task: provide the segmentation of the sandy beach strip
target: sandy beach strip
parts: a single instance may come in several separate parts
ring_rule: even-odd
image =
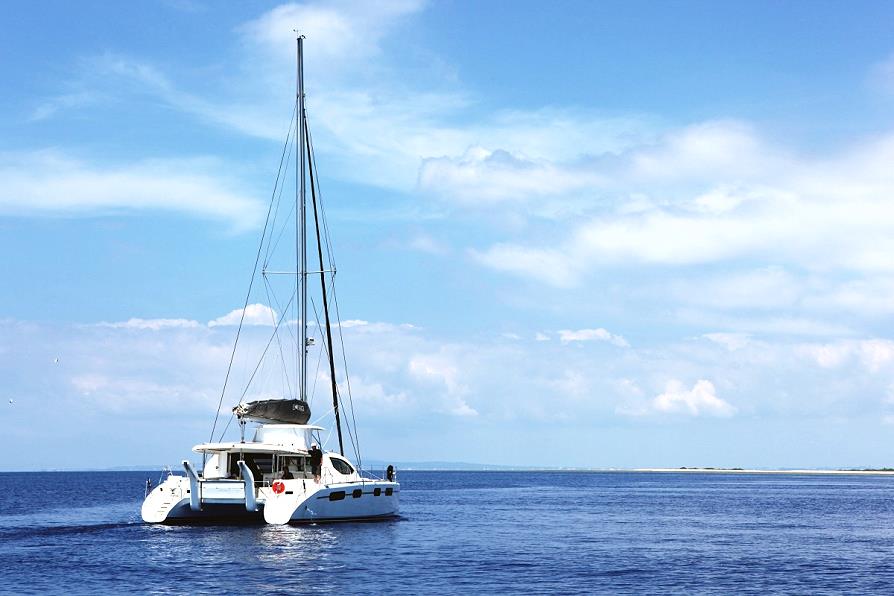
[[[731,474],[777,474],[800,475],[894,475],[894,470],[855,470],[811,469],[782,469],[776,470],[754,469],[699,468],[637,468],[629,471],[638,472],[675,473],[708,473]]]

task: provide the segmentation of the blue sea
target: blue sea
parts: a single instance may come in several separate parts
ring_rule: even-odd
[[[155,472],[0,473],[0,591],[7,593],[205,593],[476,594],[506,593],[561,594],[633,593],[742,594],[892,593],[894,589],[894,477],[605,472],[407,472],[400,473],[402,517],[393,521],[302,526],[153,526],[143,524],[138,516],[146,478]]]

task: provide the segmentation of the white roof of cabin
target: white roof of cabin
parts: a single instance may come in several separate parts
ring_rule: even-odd
[[[303,454],[307,453],[306,445],[301,445],[293,439],[307,439],[310,435],[291,435],[288,431],[304,431],[308,433],[315,430],[326,430],[322,427],[311,425],[277,424],[266,424],[258,429],[267,429],[273,432],[267,432],[275,439],[283,438],[284,443],[258,442],[254,441],[242,442],[229,442],[205,443],[194,446],[193,451],[202,453],[207,452],[248,452],[255,453],[259,452],[276,453]],[[276,431],[285,431],[284,435]]]
[[[205,443],[194,446],[192,450],[196,452],[264,452],[295,453],[306,454],[308,450],[293,448],[295,447],[276,444],[251,442],[242,443],[238,442],[223,442],[221,443]]]

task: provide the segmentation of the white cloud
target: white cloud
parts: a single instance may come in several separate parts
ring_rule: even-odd
[[[420,233],[411,238],[407,245],[410,249],[438,256],[449,254],[451,250],[448,244],[429,235]]]
[[[279,141],[283,135],[281,114],[288,113],[292,81],[282,75],[294,66],[294,26],[307,31],[308,101],[317,131],[317,149],[329,156],[330,174],[405,191],[415,188],[436,194],[448,204],[468,209],[503,208],[501,221],[537,217],[570,220],[556,232],[531,235],[528,225],[517,226],[524,240],[503,239],[469,253],[475,261],[487,267],[567,289],[582,284],[592,272],[608,266],[640,264],[677,267],[747,260],[802,267],[815,271],[894,272],[890,226],[894,213],[888,198],[894,190],[890,164],[894,155],[894,135],[839,150],[837,155],[817,157],[768,141],[750,123],[733,120],[708,121],[669,129],[642,115],[611,117],[568,106],[471,114],[475,102],[458,83],[413,76],[410,86],[383,43],[423,11],[425,3],[407,0],[371,5],[350,2],[289,4],[276,7],[236,29],[242,62],[216,94],[184,91],[172,75],[134,59],[110,53],[88,62],[86,70],[128,81],[174,107],[217,125]],[[174,200],[159,207],[217,213],[234,220],[239,196],[195,206],[196,197],[210,194],[190,192],[191,201]],[[414,242],[417,249],[443,253],[443,246],[423,237]]]
[[[453,201],[478,205],[505,201],[528,202],[537,197],[562,195],[598,184],[598,175],[584,170],[574,174],[546,160],[533,160],[511,154],[504,150],[490,151],[480,147],[471,147],[458,159],[443,157],[425,159],[420,169],[419,180],[420,187],[446,196]]]
[[[653,399],[649,407],[653,413],[674,414],[684,414],[692,416],[701,416],[728,417],[734,415],[737,409],[727,402],[717,396],[714,385],[708,380],[698,380],[691,389],[686,389],[681,381],[671,380],[667,384],[664,392]]]
[[[378,409],[386,408],[393,411],[399,408],[406,407],[411,400],[405,391],[392,392],[387,389],[383,383],[370,380],[355,374],[351,379],[350,386],[353,399],[358,408],[362,407],[364,412],[373,412]],[[342,395],[346,395],[346,385],[341,388]]]
[[[842,340],[821,344],[804,344],[798,347],[798,351],[814,361],[820,366],[826,368],[836,368],[855,360],[870,372],[876,373],[894,362],[894,341],[886,339],[865,339],[861,340]]]
[[[854,335],[854,330],[848,326],[823,318],[812,318],[800,316],[771,315],[744,315],[740,316],[720,314],[701,309],[691,309],[681,308],[676,313],[676,322],[706,328],[721,328],[731,330],[732,333],[802,336],[821,336],[838,337]]]
[[[443,350],[439,353],[417,354],[411,357],[408,364],[408,369],[411,376],[426,383],[443,386],[446,390],[442,395],[440,408],[453,415],[465,417],[472,416],[478,416],[478,411],[468,404],[466,397],[470,391],[469,387],[460,380],[460,368],[453,358]]]
[[[731,423],[743,430],[770,420],[880,420],[891,413],[890,394],[894,379],[894,348],[889,340],[861,340],[850,343],[831,369],[818,365],[811,347],[829,345],[753,340],[730,352],[721,341],[668,341],[606,352],[597,342],[581,342],[572,350],[560,342],[521,342],[492,336],[454,342],[427,331],[373,323],[344,330],[355,408],[365,450],[369,455],[393,443],[395,425],[411,419],[431,437],[441,437],[471,420],[488,428],[488,435],[499,443],[552,423],[563,448],[587,443],[579,423],[617,425],[616,415],[632,417],[619,427],[619,436],[634,441],[638,425],[670,427],[690,417],[730,417],[740,410],[754,414]],[[76,414],[90,435],[113,422],[114,428],[133,435],[138,425],[161,419],[171,423],[169,439],[177,444],[167,461],[175,461],[198,440],[205,440],[232,349],[232,332],[225,327],[171,327],[163,336],[152,328],[96,325],[66,326],[3,322],[0,331],[0,375],[19,415],[40,411],[60,418],[59,426]],[[269,328],[245,328],[222,411],[237,401],[269,337]],[[249,388],[248,397],[287,395],[279,354],[274,347]],[[326,373],[319,375],[312,408],[326,428],[332,428]],[[666,381],[679,378],[704,379],[691,385]],[[343,397],[347,388],[340,368],[337,372]],[[64,437],[48,436],[51,446]],[[320,346],[310,349],[315,363]],[[58,355],[65,366],[51,364]],[[735,404],[728,397],[735,387]]]
[[[450,393],[461,393],[465,391],[465,387],[460,384],[458,378],[459,372],[457,367],[450,358],[444,355],[432,354],[421,354],[413,356],[409,361],[408,368],[410,373],[418,378],[432,380],[443,383]]]
[[[622,336],[613,334],[602,328],[597,328],[593,329],[567,330],[559,330],[560,341],[564,343],[573,342],[583,342],[596,340],[608,342],[620,347],[629,347],[629,343]]]
[[[474,417],[479,415],[479,413],[467,403],[463,400],[457,397],[456,404],[449,411],[454,415],[464,417]]]
[[[364,327],[369,325],[369,322],[364,320],[354,319],[356,320],[345,320],[340,323],[341,327],[345,328],[358,327]]]
[[[535,340],[539,342],[549,341],[550,337],[547,335],[541,332],[537,332],[535,335]]]
[[[803,297],[802,301],[805,306],[814,310],[838,312],[847,312],[866,317],[882,316],[894,313],[894,300],[890,297],[894,296],[894,278],[886,276],[874,274],[863,279],[848,280],[836,283],[830,282],[821,287],[813,288],[811,292]]]
[[[179,409],[210,407],[213,401],[213,394],[209,391],[197,391],[194,385],[186,384],[159,383],[148,379],[136,377],[112,377],[102,374],[83,374],[71,377],[71,385],[82,398],[96,407],[118,413],[143,412],[170,406],[176,403]]]
[[[200,326],[199,322],[187,319],[150,319],[132,318],[124,322],[100,323],[98,325],[112,328],[133,329],[142,330],[146,329],[156,331],[163,329],[180,328],[195,328]]]
[[[101,77],[103,83],[114,80],[128,83],[140,91],[150,93],[172,107],[195,116],[210,124],[226,127],[248,135],[282,142],[285,135],[285,123],[275,117],[283,112],[261,96],[232,98],[231,103],[224,103],[182,90],[163,72],[151,64],[120,54],[106,53],[84,61],[84,68],[92,78]],[[120,84],[116,89],[121,93]]]
[[[247,306],[244,310],[244,319],[243,316],[243,308],[235,309],[223,316],[216,318],[208,323],[208,327],[223,326],[234,326],[239,324],[241,319],[243,325],[256,326],[273,326],[280,320],[275,310],[263,304],[255,303]]]
[[[885,94],[894,95],[894,53],[882,61],[874,65],[870,71],[869,81],[870,86]]]
[[[250,196],[233,189],[238,188],[221,164],[208,159],[147,160],[123,165],[105,165],[89,164],[56,150],[18,153],[0,153],[0,177],[4,182],[0,190],[0,215],[90,215],[154,210],[172,212],[224,221],[239,229],[256,226],[261,214],[261,205]]]
[[[593,164],[599,177],[608,182],[587,188],[593,215],[574,222],[571,232],[543,245],[500,242],[480,252],[479,262],[487,266],[564,287],[575,285],[591,271],[614,265],[694,266],[734,261],[769,262],[797,267],[822,274],[828,271],[889,272],[894,266],[888,256],[894,248],[890,222],[894,220],[894,207],[888,199],[894,192],[894,176],[889,165],[894,157],[894,134],[840,150],[839,154],[822,160],[811,156],[793,156],[738,125],[716,123],[688,128],[668,136],[656,147],[643,146],[631,149],[617,159]],[[513,255],[523,255],[526,261],[557,263],[562,275],[545,275],[529,267],[518,267]],[[759,273],[768,296],[774,286],[787,283],[784,272],[778,265]],[[612,197],[613,208],[601,207],[605,195]],[[797,288],[786,288],[781,297],[790,296]],[[625,209],[628,199],[640,207]]]
[[[700,275],[692,279],[678,279],[663,289],[680,302],[691,305],[703,306],[719,310],[756,309],[765,310],[775,310],[795,306],[807,290],[806,284],[779,267],[765,267],[747,271],[734,273],[724,273],[714,276]],[[656,293],[662,292],[661,288],[656,288]]]
[[[294,65],[296,46],[294,28],[308,37],[304,44],[312,48],[307,57],[307,68],[311,69],[310,76],[329,77],[354,74],[381,52],[379,44],[397,26],[409,16],[420,11],[424,4],[421,0],[388,0],[371,5],[367,3],[346,1],[294,3],[281,5],[242,25],[239,30],[244,43],[251,44],[253,51],[263,51],[268,58],[276,60],[277,65]]]
[[[94,93],[82,91],[64,94],[46,100],[34,109],[30,118],[31,121],[41,121],[50,118],[61,110],[71,109],[84,107],[96,104],[101,99]]]
[[[558,287],[571,287],[576,283],[577,273],[574,269],[573,261],[569,260],[566,254],[550,249],[532,249],[519,246],[498,244],[482,252],[472,250],[470,253],[473,259],[489,267],[518,274],[524,277],[545,282]]]
[[[722,345],[730,351],[734,351],[742,349],[751,342],[751,335],[746,333],[730,333],[717,332],[704,334],[703,337],[715,343]]]
[[[587,376],[582,371],[575,369],[565,369],[560,376],[549,383],[559,395],[572,397],[577,399],[588,397],[592,394],[592,384]]]
[[[400,39],[393,33],[410,25],[426,3],[414,0],[396,1],[372,4],[360,2],[313,2],[281,5],[236,28],[240,65],[230,69],[214,93],[191,91],[173,75],[137,58],[109,53],[84,61],[81,83],[120,94],[122,80],[138,93],[148,93],[172,107],[209,123],[256,137],[281,141],[293,91],[294,80],[283,74],[295,72],[295,27],[307,32],[305,59],[308,107],[318,152],[327,156],[328,173],[369,184],[410,191],[417,187],[469,205],[476,201],[526,200],[538,198],[537,209],[563,210],[562,202],[542,200],[548,195],[593,185],[594,172],[579,165],[582,157],[620,151],[654,136],[654,126],[645,117],[609,117],[572,108],[544,108],[532,110],[506,110],[469,118],[476,101],[458,84],[443,76],[443,61],[428,54],[417,56],[426,67],[408,72],[383,48],[383,39]],[[417,48],[404,46],[401,53],[418,52]]]
[[[660,180],[665,183],[678,180],[714,180],[718,177],[738,179],[779,167],[779,152],[766,147],[747,123],[730,120],[719,120],[696,124],[668,133],[659,144],[650,147],[646,146],[638,148],[629,154],[629,167],[633,178],[641,180]]]
[[[637,382],[636,380],[628,378],[621,378],[615,383],[622,395],[628,395],[636,397],[642,396],[644,392]]]

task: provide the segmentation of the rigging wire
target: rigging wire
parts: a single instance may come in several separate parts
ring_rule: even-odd
[[[278,332],[278,328],[286,315],[285,311],[281,316],[274,329],[274,331],[267,343],[258,363],[252,373],[240,397],[239,403],[241,404],[247,393],[256,374],[260,367],[273,340],[276,336]],[[292,301],[296,298],[294,293],[288,302],[287,307],[291,305]]]
[[[271,286],[271,291],[270,296],[276,306],[277,312],[283,312],[283,308],[281,303],[275,293]],[[296,345],[296,351],[297,349],[297,339],[293,333],[291,326],[287,320],[285,327],[289,334],[292,342]]]
[[[224,398],[242,329],[248,304],[256,275],[261,254],[264,244],[264,239],[266,235],[277,187],[281,176],[286,150],[289,144],[288,141],[291,131],[291,123],[295,117],[295,111],[289,125],[290,131],[283,149],[269,208],[266,217],[248,289],[244,303],[233,347],[229,361],[220,397],[210,435],[210,439],[212,442],[219,418],[221,406]],[[204,465],[204,455],[203,457],[203,467]]]
[[[256,374],[264,361],[264,358],[277,333],[278,328],[287,312],[286,309],[280,317],[279,321],[274,329],[274,331],[267,343],[259,359],[258,363],[255,367],[241,395],[238,403],[241,404],[247,393]],[[234,416],[232,414],[226,426],[221,434],[220,439],[222,440]],[[290,307],[297,294],[297,289],[292,295],[287,305],[287,309]]]
[[[280,357],[283,367],[282,373],[288,389],[288,396],[292,395],[291,385],[286,364],[281,341],[278,333],[279,327],[276,323],[276,318],[275,313],[271,307],[270,311],[271,321],[274,326],[274,333],[276,337]],[[271,290],[269,282],[266,276],[262,276],[264,280],[265,291],[267,296],[268,304],[271,302]]]
[[[296,135],[292,135],[292,127],[297,111],[297,105],[293,110],[268,211],[251,278],[221,394],[211,434],[212,442],[218,420],[245,317],[245,310],[249,302],[262,250],[265,254],[264,265],[269,265],[270,256],[276,249],[288,225],[288,221],[297,206],[292,206],[283,221],[282,228],[276,234],[276,228],[284,185],[280,184],[285,154],[292,155],[292,147],[297,152]],[[359,440],[347,364],[346,353],[338,302],[335,290],[335,279],[336,268],[331,236],[323,203],[318,175],[314,182],[319,200],[318,207],[322,222],[323,235],[330,272],[329,286],[332,298],[327,301],[334,306],[335,310],[351,420],[346,426],[358,465],[362,469]],[[286,365],[278,332],[285,316],[294,301],[297,310],[296,289],[284,309],[280,309],[282,313],[267,344],[240,397],[239,404],[243,401],[274,339],[276,339],[284,369]],[[321,340],[323,348],[319,354],[314,384],[314,393],[324,350],[329,358],[334,358],[334,347]],[[312,135],[306,122],[310,165],[317,171]],[[279,308],[280,304],[268,281],[264,275],[265,291],[269,302],[273,299]],[[319,310],[311,295],[311,302],[317,325],[317,330],[321,329]],[[344,400],[335,378],[329,380],[334,386],[338,401],[344,406]],[[297,348],[302,350],[290,327],[285,325]],[[221,441],[226,433],[234,417],[232,413],[221,435]],[[285,380],[291,393],[290,377],[285,372]],[[325,277],[326,273],[322,270],[319,274]],[[334,410],[333,406],[324,416]]]
[[[362,469],[362,461],[360,453],[359,438],[359,433],[357,429],[350,382],[350,376],[348,372],[346,355],[343,336],[337,296],[334,290],[334,279],[333,282],[332,300],[335,307],[336,318],[339,322],[338,331],[342,354],[343,368],[348,396],[348,400],[351,417],[351,422],[354,427],[354,432],[356,439],[350,432],[350,425],[348,425],[349,432],[355,449],[355,455],[357,459],[358,468]]]
[[[318,354],[317,363],[313,386],[311,390],[311,396],[315,395],[315,391],[322,361],[324,351],[322,348]],[[319,312],[312,295],[310,299],[315,318],[317,324],[316,326],[318,330],[321,330],[321,326]],[[324,342],[321,333],[320,341],[325,350],[325,342]]]
[[[269,264],[270,255],[275,246],[271,247],[273,233],[276,229],[276,224],[280,208],[281,200],[285,184],[280,185],[277,178],[277,183],[279,190],[276,196],[276,203],[273,214],[273,220],[270,226],[271,233],[267,238],[267,248],[265,252],[265,257],[264,261],[265,269]],[[292,124],[294,121],[297,108],[293,108],[293,110],[287,135],[285,152],[291,156],[291,150],[294,140]],[[291,212],[283,219],[287,223],[291,213]]]
[[[296,205],[292,204],[290,210],[284,219],[284,222],[277,236],[275,241],[273,241],[272,246],[268,248],[269,252],[272,253],[275,251],[283,235],[288,227],[288,221],[291,217],[295,210],[295,206]]]
[[[359,435],[357,428],[349,377],[340,316],[335,288],[335,274],[336,270],[327,220],[323,206],[322,193],[319,184],[319,176],[315,176],[315,185],[318,199],[317,203],[322,220],[328,259],[331,272],[330,281],[331,301],[336,310],[336,318],[342,355],[351,420],[346,426],[350,440],[354,449],[355,456],[357,460],[358,468],[362,468],[362,462],[360,454]],[[312,134],[310,130],[309,122],[305,119],[305,125],[311,164],[317,172]],[[336,379],[332,377],[331,382],[335,390],[338,401],[344,404],[341,393],[338,389]],[[334,358],[334,345],[326,349],[330,350],[330,357]],[[325,276],[325,272],[321,271],[320,275]]]
[[[335,263],[328,223],[325,213],[325,208],[322,201],[322,194],[320,186],[319,176],[315,176],[315,184],[317,195],[320,199],[319,204],[319,209],[323,225],[325,242],[327,251],[327,258],[331,268],[334,272],[336,268]],[[309,126],[309,122],[305,118],[305,124],[307,129],[308,143],[311,150],[311,161],[315,172],[319,172],[317,167],[315,158],[316,154],[313,148],[313,138]]]

